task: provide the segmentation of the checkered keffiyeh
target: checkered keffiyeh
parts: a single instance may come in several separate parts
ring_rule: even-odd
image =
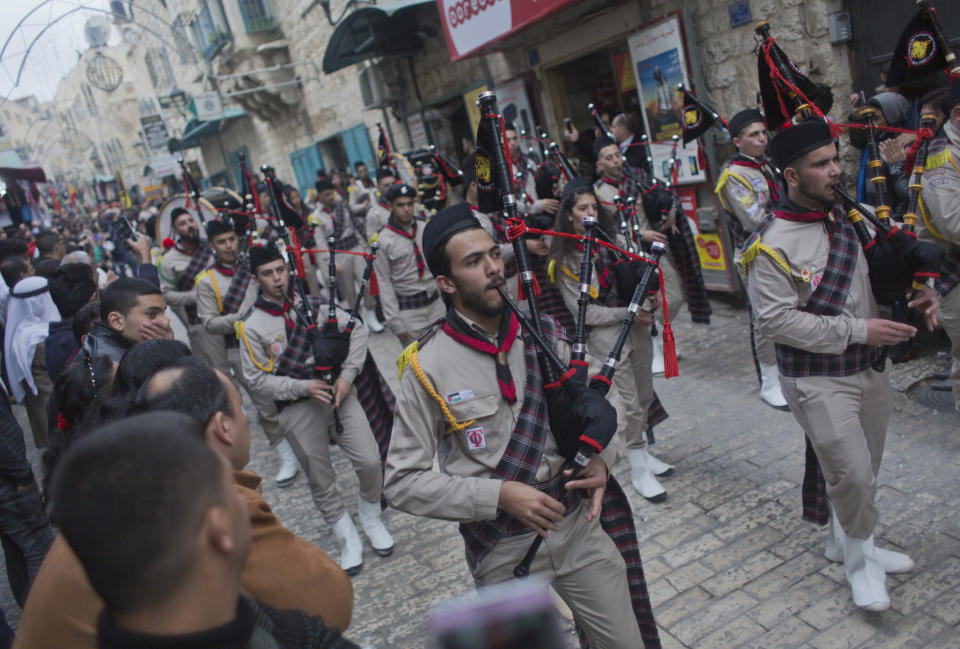
[[[562,473],[544,482],[536,482],[535,477],[549,430],[547,404],[543,391],[543,382],[534,341],[525,331],[523,335],[527,378],[524,399],[519,417],[507,448],[491,476],[496,479],[520,481],[530,485],[563,503],[568,514],[578,505],[582,496],[579,492],[564,490]],[[659,649],[661,645],[645,581],[636,530],[629,501],[615,479],[611,474],[604,497],[600,517],[601,526],[614,542],[626,564],[628,586],[644,649]],[[459,527],[468,552],[477,561],[486,556],[496,545],[500,538],[530,533],[530,529],[500,510],[495,520],[463,523]],[[552,318],[542,314],[541,321],[544,339],[555,348],[562,335],[562,330]],[[581,647],[589,647],[581,632]]]
[[[191,256],[189,263],[177,279],[175,288],[179,291],[190,291],[195,287],[195,277],[208,268],[212,257],[212,249],[208,241],[201,241],[198,247]],[[177,249],[186,254],[186,251],[178,247]]]

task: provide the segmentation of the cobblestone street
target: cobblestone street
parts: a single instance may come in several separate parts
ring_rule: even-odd
[[[647,582],[665,648],[800,647],[808,649],[960,647],[956,626],[960,621],[960,499],[960,412],[936,412],[915,402],[904,393],[925,369],[946,370],[947,360],[932,355],[894,369],[892,376],[897,392],[880,479],[878,544],[908,550],[918,565],[912,573],[888,577],[892,608],[877,615],[856,610],[840,564],[829,563],[822,554],[827,532],[800,520],[800,486],[803,452],[801,430],[790,415],[762,404],[748,348],[747,312],[715,300],[712,326],[693,326],[686,315],[674,326],[681,350],[680,377],[655,384],[671,418],[657,428],[656,456],[675,465],[675,474],[663,480],[669,495],[665,504],[649,504],[629,486],[629,467],[624,460],[614,470],[633,502]],[[382,559],[367,548],[363,571],[354,578],[355,610],[348,636],[359,643],[380,648],[414,648],[427,646],[422,625],[431,602],[472,590],[456,524],[417,518],[389,509],[384,517],[397,542],[394,556]],[[263,494],[287,527],[338,556],[337,544],[330,530],[320,521],[302,473],[291,488],[280,490],[267,478]],[[395,386],[399,343],[387,333],[372,337],[374,354],[383,373]],[[262,435],[255,430],[251,468],[269,479],[277,467]],[[345,457],[337,451],[337,470],[355,512],[356,479]],[[19,615],[5,578],[0,581],[3,607],[14,626]]]

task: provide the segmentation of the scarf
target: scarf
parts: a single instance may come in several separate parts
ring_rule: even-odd
[[[232,278],[226,294],[222,303],[222,314],[232,314],[237,312],[245,296],[251,277],[251,273],[249,265],[249,259],[243,255],[232,269],[227,269],[216,262],[215,267],[222,274]]]
[[[201,241],[196,250],[191,254],[177,244],[174,248],[184,254],[191,255],[190,261],[184,270],[177,279],[175,288],[179,291],[187,291],[192,290],[195,284],[195,278],[209,266],[210,259],[212,256],[212,249],[208,241]]]
[[[422,279],[425,266],[425,262],[416,239],[417,229],[416,219],[412,220],[412,233],[409,233],[401,227],[391,215],[388,219],[385,228],[398,235],[411,241],[414,251],[418,274],[418,278]]]
[[[506,311],[501,317],[500,326],[496,346],[483,339],[456,314],[455,310],[451,307],[448,311],[442,330],[453,339],[471,348],[494,357],[498,382],[503,397],[511,404],[515,403],[517,399],[516,389],[508,363],[507,356],[517,336],[519,328],[519,321],[513,313],[509,313],[509,318],[505,317]]]

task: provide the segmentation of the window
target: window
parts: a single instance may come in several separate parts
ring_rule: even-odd
[[[173,86],[172,70],[166,57],[165,51],[161,48],[149,48],[145,56],[145,61],[153,87],[158,90],[166,90]]]
[[[160,113],[160,111],[154,98],[152,97],[144,97],[139,100],[139,109],[141,115],[152,115]]]
[[[187,36],[187,25],[191,22],[185,13],[181,13],[177,15],[172,24],[172,30],[179,60],[181,64],[188,65],[196,63],[193,49]]]
[[[210,60],[221,50],[223,46],[232,36],[228,28],[219,0],[203,0],[201,7],[197,14],[196,18],[192,24],[192,28],[200,50],[203,54],[205,59]]]
[[[274,29],[276,24],[268,5],[268,0],[238,0],[240,10],[243,17],[247,32],[250,33]]]

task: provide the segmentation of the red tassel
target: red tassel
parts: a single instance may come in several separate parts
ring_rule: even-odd
[[[526,299],[522,280],[519,273],[517,277],[518,284],[518,288],[517,293],[519,302]]]
[[[542,293],[542,291],[537,278],[535,274],[533,277],[533,288],[534,296],[540,296]]]
[[[665,322],[662,330],[664,361],[664,377],[667,379],[675,377],[679,375],[679,371],[678,362],[676,354],[676,346],[675,339],[670,322]]]

